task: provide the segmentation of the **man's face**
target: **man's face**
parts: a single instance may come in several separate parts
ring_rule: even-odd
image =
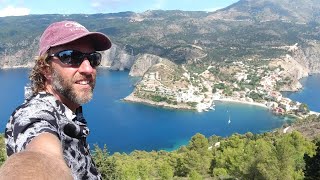
[[[53,57],[52,62],[51,87],[52,85],[53,94],[60,100],[70,108],[72,107],[76,107],[82,104],[86,103],[92,99],[93,94],[93,90],[95,86],[96,78],[96,69],[92,67],[87,59],[84,60],[79,67],[75,67],[66,65],[61,62],[58,57]],[[63,50],[75,50],[80,51],[84,53],[89,53],[94,52],[94,48],[93,48],[88,44],[84,42],[78,41],[77,42],[59,47],[53,48],[52,51],[54,53],[59,52]]]
[[[52,77],[52,85],[54,89],[66,98],[77,104],[82,104],[86,103],[92,99],[93,91],[95,84],[95,77],[93,78],[86,76],[78,75],[77,73],[73,76],[72,77],[67,74],[69,73],[61,73],[57,70],[53,68]]]

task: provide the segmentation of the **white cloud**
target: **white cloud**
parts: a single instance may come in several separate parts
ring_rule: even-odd
[[[111,6],[111,7],[127,3],[129,1],[127,0],[91,0],[91,6],[97,8],[101,8],[101,6]]]
[[[122,6],[125,5],[127,5],[131,2],[128,0],[91,0],[90,3],[91,7],[95,9],[95,10],[99,12],[100,11],[105,11],[107,9],[117,9]]]
[[[0,10],[0,17],[11,16],[21,16],[30,14],[30,9],[26,8],[21,8],[10,6],[5,7],[7,8],[1,9]]]
[[[162,9],[164,5],[166,2],[166,0],[158,0],[153,4],[152,9]]]
[[[95,8],[99,8],[101,6],[100,2],[93,2],[92,1],[91,6]]]
[[[217,10],[224,8],[222,7],[214,7],[216,8],[212,8],[204,9],[204,11],[209,12],[213,12]]]

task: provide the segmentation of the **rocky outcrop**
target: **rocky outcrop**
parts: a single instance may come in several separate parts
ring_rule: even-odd
[[[301,89],[302,87],[301,83],[298,81],[302,78],[308,76],[310,71],[309,70],[308,68],[301,64],[294,58],[288,54],[283,58],[275,60],[270,63],[270,66],[276,67],[280,67],[279,66],[284,69],[281,75],[283,78],[284,79],[288,78],[292,81],[291,83],[287,83],[282,87],[281,87],[280,91],[297,91]]]
[[[131,69],[132,66],[135,60],[135,56],[134,55],[130,55],[125,51],[115,44],[113,44],[111,48],[109,50],[102,52],[103,56],[103,59],[101,64],[103,67],[107,67],[113,70],[123,70],[127,69],[127,70]]]
[[[292,57],[298,62],[305,67],[311,72],[309,73],[320,73],[320,42],[318,41],[309,41],[311,42],[307,42],[307,46],[303,48],[298,48],[292,52]]]
[[[131,69],[129,75],[132,76],[142,76],[147,72],[149,68],[158,63],[164,60],[165,59],[158,56],[149,54],[141,54],[137,56],[136,60]]]
[[[283,57],[271,62],[270,65],[274,67],[281,66],[284,70],[283,77],[289,77],[292,82],[282,87],[279,91],[297,91],[303,87],[299,81],[299,80],[304,77],[308,76],[309,74],[316,73],[320,73],[320,43],[317,41],[308,41],[302,48],[297,42],[295,45],[284,47],[288,52],[285,57]]]
[[[30,67],[32,67],[34,63],[34,59],[37,54],[38,44],[38,39],[31,40],[29,39],[24,39],[16,44],[10,43],[3,44],[2,47],[4,47],[4,51],[0,52],[0,69],[3,68],[3,69],[8,68]]]

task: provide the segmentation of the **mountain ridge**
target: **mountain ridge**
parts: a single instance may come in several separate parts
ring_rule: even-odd
[[[256,20],[264,21],[271,20],[275,20],[279,19],[284,20],[295,22],[306,23],[310,22],[315,21],[319,22],[319,18],[320,16],[319,11],[320,7],[316,1],[317,0],[306,0],[308,1],[296,0],[292,1],[286,0],[241,0],[213,14],[217,14],[221,15],[219,12],[226,14],[230,11],[237,12],[241,12],[244,14],[241,16],[247,15],[252,18],[257,18]],[[265,15],[270,12],[269,16]]]
[[[272,0],[241,0],[236,3],[215,12],[189,11],[172,10],[168,11],[160,10],[148,11],[141,13],[127,12],[87,15],[83,14],[61,15],[32,15],[20,17],[6,17],[0,18],[0,33],[0,67],[8,67],[32,65],[33,58],[37,53],[37,43],[41,32],[52,22],[66,19],[80,22],[91,30],[105,32],[111,39],[115,48],[112,52],[105,52],[104,65],[116,70],[130,69],[136,59],[142,54],[152,54],[179,64],[200,62],[204,63],[253,58],[267,59],[285,56],[287,51],[278,47],[285,46],[290,46],[297,43],[301,49],[298,61],[300,62],[314,73],[320,72],[320,66],[318,61],[320,52],[319,39],[319,24],[320,6],[313,0],[309,0],[304,3],[300,0],[289,1],[285,0],[276,1]],[[295,10],[298,3],[300,10]]]

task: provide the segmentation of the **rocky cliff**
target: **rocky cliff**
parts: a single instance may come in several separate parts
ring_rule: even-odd
[[[102,67],[107,67],[113,70],[125,70],[125,69],[129,70],[133,64],[135,60],[136,59],[134,55],[130,55],[125,51],[115,44],[113,44],[111,48],[109,50],[102,52],[103,57],[102,64],[101,62]]]
[[[307,46],[303,48],[300,48],[293,52],[293,58],[298,62],[308,69],[310,72],[311,73],[320,73],[320,42],[318,41],[309,41],[307,44]]]
[[[20,41],[15,44],[14,42],[8,43],[1,46],[5,46],[5,47],[4,51],[0,52],[0,69],[3,68],[10,68],[25,67],[29,67],[33,66],[34,62],[34,59],[37,54],[38,44],[38,39],[30,40],[31,39],[26,39],[21,41]],[[19,47],[21,48],[16,48]]]
[[[131,68],[129,75],[132,76],[143,76],[148,70],[149,68],[165,59],[158,56],[149,54],[141,54],[139,55],[138,55],[135,61],[135,62]]]
[[[286,79],[286,81],[292,81],[290,82],[285,82],[285,85],[284,85],[278,90],[283,91],[297,91],[301,89],[302,87],[301,83],[299,81],[300,79],[309,75],[309,69],[305,67],[305,66],[301,64],[295,59],[288,54],[286,56],[280,59],[275,60],[270,63],[270,66],[276,67],[280,67],[284,69],[283,73],[281,75],[283,79]]]

